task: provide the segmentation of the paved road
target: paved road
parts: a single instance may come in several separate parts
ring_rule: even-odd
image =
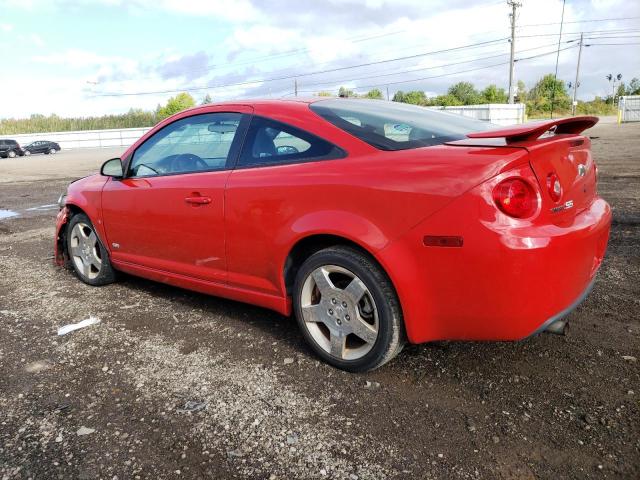
[[[54,155],[46,155],[42,154],[12,158],[0,158],[0,183],[8,183],[43,180],[48,180],[75,177],[81,177],[98,171],[101,165],[106,160],[120,155],[127,149],[119,147],[115,148],[64,150]]]

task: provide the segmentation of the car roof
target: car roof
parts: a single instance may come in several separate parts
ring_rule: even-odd
[[[208,104],[196,106],[186,110],[180,113],[189,112],[194,112],[206,111],[208,108],[226,106],[247,106],[259,109],[262,107],[268,108],[273,107],[278,107],[285,110],[299,108],[316,102],[335,97],[293,97],[295,98],[271,99],[264,99],[260,98],[256,99],[228,100],[230,101],[215,102]]]

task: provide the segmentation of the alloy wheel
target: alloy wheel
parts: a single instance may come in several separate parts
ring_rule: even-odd
[[[378,313],[373,296],[362,280],[346,268],[335,265],[323,265],[312,271],[305,280],[301,291],[300,304],[305,326],[313,339],[325,352],[341,360],[356,360],[366,355],[374,346],[378,337],[379,327]]]
[[[100,273],[102,266],[102,261],[100,248],[96,234],[90,226],[85,223],[79,222],[73,228],[71,232],[69,248],[72,260],[77,271],[81,273],[88,279],[95,279]]]

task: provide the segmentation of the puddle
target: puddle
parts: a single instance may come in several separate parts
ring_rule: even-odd
[[[0,209],[0,220],[14,217],[15,217],[20,215],[16,212],[10,210]]]

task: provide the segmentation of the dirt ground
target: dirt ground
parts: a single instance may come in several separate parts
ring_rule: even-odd
[[[571,329],[566,337],[545,334],[516,343],[446,342],[407,347],[393,362],[368,375],[345,374],[317,361],[304,344],[293,320],[263,309],[190,292],[127,276],[114,285],[96,289],[83,284],[69,272],[52,266],[55,201],[71,178],[92,170],[112,152],[61,153],[55,157],[30,157],[21,164],[0,162],[0,207],[20,214],[0,221],[0,478],[9,479],[247,478],[252,479],[330,478],[335,479],[400,479],[476,478],[480,479],[640,478],[640,320],[640,125],[602,124],[589,131],[600,172],[600,192],[614,207],[614,222],[608,253],[594,290],[583,305],[570,315]],[[58,338],[57,327],[95,316],[101,323]]]

